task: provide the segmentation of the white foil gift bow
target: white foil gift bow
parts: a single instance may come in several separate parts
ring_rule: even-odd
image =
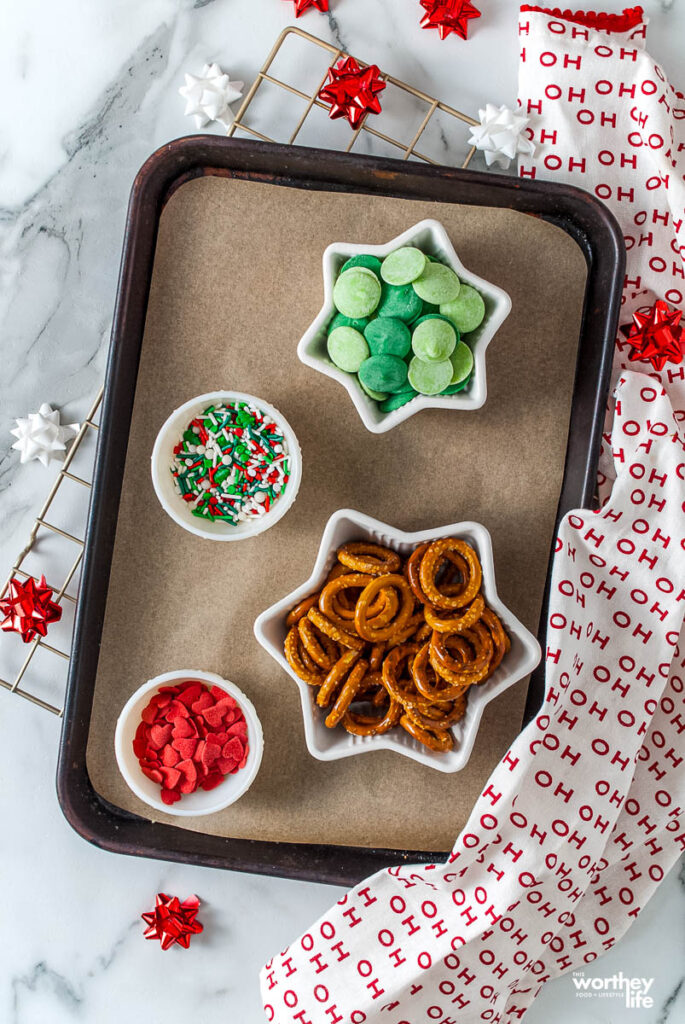
[[[534,155],[519,158],[519,176],[568,182],[586,189],[604,202],[614,213],[626,237],[627,261],[621,324],[631,324],[634,310],[662,298],[674,307],[685,310],[685,181],[685,97],[669,83],[665,73],[644,48],[647,22],[639,7],[627,9],[622,16],[570,16],[524,4],[519,17],[520,60],[519,69],[519,102],[522,114],[531,118],[528,135],[535,145]],[[685,422],[685,363],[667,363],[659,373],[649,363],[629,362],[630,343],[619,332],[614,361],[614,381],[627,369],[643,371],[665,385],[679,423]],[[613,412],[609,407],[600,467],[600,488],[603,500],[609,495],[613,474],[609,437]]]
[[[266,965],[260,977],[266,1019],[281,1024],[450,1024],[519,1019],[546,979],[592,960],[621,936],[685,846],[685,771],[675,740],[685,732],[685,698],[679,641],[685,608],[685,521],[681,480],[685,475],[685,443],[665,390],[643,374],[627,373],[619,385],[613,441],[617,474],[611,502],[597,514],[582,510],[569,514],[561,524],[553,573],[546,658],[546,694],[542,709],[498,765],[476,804],[447,864],[394,868],[376,874],[349,892],[304,935]],[[644,766],[660,751],[658,772]],[[652,790],[657,781],[663,794],[657,801]]]

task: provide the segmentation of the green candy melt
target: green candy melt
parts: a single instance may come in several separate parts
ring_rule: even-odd
[[[404,358],[411,350],[411,332],[407,326],[402,320],[390,317],[380,316],[369,323],[363,332],[372,355],[392,355]]]
[[[449,302],[457,298],[460,290],[460,282],[453,270],[441,263],[435,262],[428,262],[421,276],[411,285],[422,300],[431,304],[438,305]]]
[[[372,271],[364,267],[355,267],[340,274],[335,284],[333,292],[333,300],[337,310],[345,316],[352,318],[368,317],[377,309],[381,296],[381,285],[379,280]]]
[[[391,285],[398,286],[406,285],[411,283],[421,276],[426,266],[426,256],[420,249],[413,247],[403,247],[388,255],[383,261],[380,272],[382,280]]]
[[[438,319],[446,322],[454,328],[452,321],[447,317],[437,312],[432,312],[428,313],[425,313],[412,323],[411,328],[412,332],[423,322],[430,319]]]
[[[379,277],[381,266],[381,261],[378,257],[368,254],[359,254],[348,259],[341,269],[341,273],[356,267],[362,267],[370,270]]]
[[[449,385],[456,385],[468,378],[473,369],[474,363],[473,353],[467,344],[459,340],[456,347],[449,357],[452,364],[453,370],[452,378]]]
[[[342,326],[351,327],[363,333],[369,322],[369,317],[353,318],[347,317],[340,313],[337,313],[329,324],[328,331],[329,333],[336,328]]]
[[[450,322],[430,315],[416,326],[412,335],[412,348],[416,357],[427,362],[440,362],[448,359],[455,349],[457,342],[457,336],[454,328]]]
[[[414,399],[419,394],[413,389],[388,396],[380,405],[381,411],[387,413],[396,410]]]
[[[398,357],[389,355],[372,356],[362,363],[359,369],[359,378],[362,386],[376,391],[390,393],[397,393],[405,389],[407,380],[407,364]]]
[[[369,357],[369,348],[363,334],[351,327],[342,326],[334,329],[328,336],[327,345],[328,354],[337,367],[347,372],[356,373],[363,363]]]
[[[450,385],[453,369],[451,361],[447,359],[439,362],[426,362],[414,356],[409,365],[408,379],[411,386],[418,392],[425,395],[437,395]]]
[[[467,377],[467,379],[456,384],[451,385],[444,389],[440,394],[443,395],[452,395],[459,392],[464,391],[471,379]]]
[[[370,398],[379,403],[383,401],[388,397],[387,392],[375,390],[366,386],[360,378],[359,382],[363,390]]]
[[[460,289],[458,296],[453,300],[441,303],[440,311],[443,315],[447,316],[461,333],[467,333],[476,329],[481,323],[485,316],[485,304],[481,294],[469,285],[463,284]]]
[[[377,311],[379,317],[386,317],[399,319],[409,324],[422,313],[422,301],[416,293],[412,284],[401,286],[394,286],[383,283],[380,302]]]

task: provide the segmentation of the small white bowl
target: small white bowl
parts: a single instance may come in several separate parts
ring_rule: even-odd
[[[272,527],[285,515],[296,499],[302,477],[302,460],[300,447],[294,432],[282,414],[266,401],[249,394],[236,391],[222,390],[201,395],[191,399],[172,412],[158,433],[151,456],[151,469],[153,486],[162,507],[176,523],[195,535],[217,541],[237,541],[257,536]],[[269,415],[277,424],[287,443],[290,462],[290,476],[284,491],[265,514],[235,526],[218,520],[212,521],[194,516],[176,489],[170,469],[173,457],[173,449],[192,419],[210,405],[220,402],[230,403],[238,401],[251,403]]]
[[[437,220],[427,219],[417,224],[386,244],[380,245],[333,243],[325,250],[323,258],[324,302],[322,309],[299,343],[297,353],[304,364],[338,381],[346,388],[366,428],[373,433],[386,432],[423,409],[436,408],[459,410],[476,410],[484,405],[487,395],[485,354],[490,341],[511,311],[511,299],[505,291],[467,270],[460,261],[445,229]],[[474,354],[474,367],[472,379],[465,391],[446,396],[418,396],[398,409],[387,413],[382,412],[379,405],[364,392],[356,374],[346,373],[334,365],[327,352],[327,327],[336,311],[333,299],[334,284],[344,263],[353,255],[368,254],[383,258],[402,246],[414,246],[444,262],[454,270],[460,280],[480,292],[485,302],[486,314],[481,326],[465,336]]]
[[[491,537],[485,526],[472,522],[463,522],[408,534],[356,511],[344,509],[335,512],[326,525],[312,575],[301,586],[265,611],[256,620],[254,629],[257,640],[294,680],[299,687],[303,712],[306,743],[310,754],[319,760],[330,761],[375,750],[392,750],[445,773],[457,772],[467,765],[485,706],[510,686],[530,673],[540,661],[541,651],[537,640],[499,599],[496,589]],[[448,536],[460,537],[474,547],[480,559],[483,572],[482,590],[487,603],[500,618],[511,639],[511,648],[491,678],[469,688],[465,717],[452,728],[455,739],[454,749],[445,753],[432,752],[400,728],[376,737],[351,735],[341,728],[329,729],[324,724],[325,714],[316,706],[314,690],[294,673],[284,656],[283,645],[286,635],[285,616],[298,602],[321,587],[336,558],[338,548],[351,541],[367,539],[391,548],[406,556],[420,543]]]
[[[197,817],[214,813],[232,805],[248,791],[258,772],[263,755],[263,736],[262,727],[253,704],[235,684],[213,673],[190,669],[173,671],[159,675],[141,686],[129,699],[120,713],[115,730],[115,754],[118,766],[125,781],[135,795],[155,810],[181,817]],[[143,774],[132,746],[142,713],[153,695],[163,687],[196,680],[210,686],[218,686],[237,701],[247,721],[249,750],[246,765],[234,775],[228,775],[220,785],[209,791],[198,789],[195,793],[182,795],[181,800],[170,806],[162,802],[159,785]]]

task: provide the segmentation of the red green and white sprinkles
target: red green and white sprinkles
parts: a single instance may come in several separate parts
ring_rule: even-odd
[[[233,525],[264,515],[284,491],[290,476],[288,445],[277,424],[263,411],[250,403],[238,401],[230,404],[219,403],[209,406],[191,421],[173,450],[174,457],[171,468],[176,488],[183,499],[191,505],[192,514],[204,519],[224,521]]]

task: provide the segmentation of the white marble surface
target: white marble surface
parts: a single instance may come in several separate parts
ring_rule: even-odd
[[[216,59],[235,77],[250,82],[281,28],[294,23],[291,4],[278,0],[32,0],[0,4],[0,266],[0,572],[5,575],[54,476],[36,464],[22,466],[10,450],[9,421],[48,400],[63,408],[69,421],[83,416],[100,384],[105,359],[127,197],[133,175],[146,156],[164,141],[193,130],[177,92],[184,74]],[[334,888],[117,857],[94,849],[70,831],[59,810],[53,790],[59,720],[0,690],[0,840],[3,896],[0,923],[0,1020],[9,1024],[115,1024],[181,1024],[192,1017],[260,1024],[257,972],[261,963],[301,931],[339,895]],[[516,90],[516,2],[487,0],[468,44],[419,31],[417,0],[333,0],[331,17],[312,12],[297,23],[470,112],[485,100],[514,103]],[[568,976],[548,986],[525,1020],[659,1024],[685,1021],[685,882],[676,871],[668,878],[627,937],[592,970],[593,975],[628,974],[654,978],[652,1011],[628,1010],[611,1000],[577,1000]],[[143,940],[139,916],[158,890],[201,895],[206,932],[188,952],[164,952]],[[677,77],[685,34],[685,0],[648,0],[651,51]],[[59,505],[60,522],[76,527],[83,518],[83,496],[75,485]],[[46,697],[58,699],[60,682],[41,664],[31,684]],[[2,642],[0,674],[8,676],[18,652]],[[447,160],[456,153],[458,140],[438,140]],[[58,640],[66,644],[70,619],[67,615]],[[54,557],[46,542],[40,558]]]

